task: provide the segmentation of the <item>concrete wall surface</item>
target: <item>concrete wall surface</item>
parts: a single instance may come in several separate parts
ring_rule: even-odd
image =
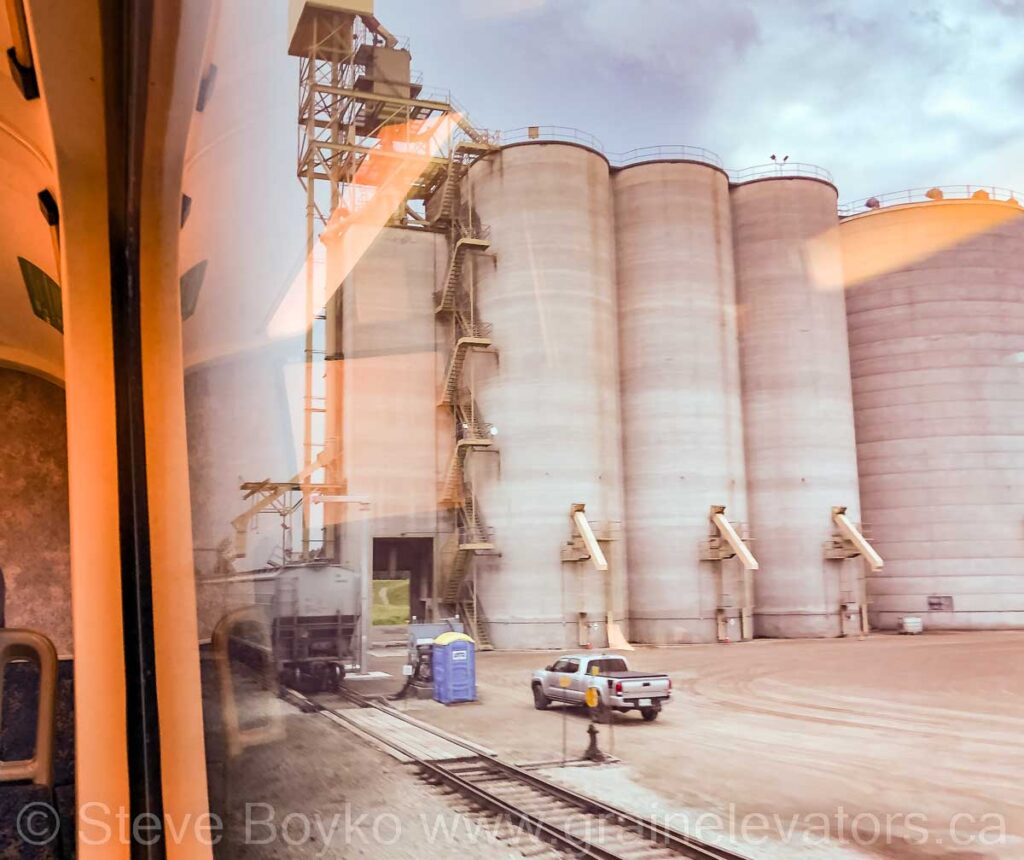
[[[24,627],[40,631],[52,639],[60,655],[72,654],[66,416],[63,389],[37,375],[0,367],[0,484],[3,488],[4,500],[0,522],[0,563],[5,585],[5,624],[9,627]]]
[[[350,494],[369,498],[373,504],[374,536],[430,535],[437,527],[439,467],[436,440],[438,433],[438,393],[434,301],[436,255],[446,240],[442,234],[384,228],[341,286],[339,313],[335,314],[341,356],[328,362],[328,372],[340,375],[343,433],[342,469]],[[333,246],[328,246],[327,270],[332,273]]]
[[[599,155],[582,147],[558,144],[511,146],[474,164],[469,173],[468,198],[481,224],[491,227],[493,262],[483,261],[476,267],[479,316],[492,325],[497,357],[478,356],[471,371],[482,417],[497,428],[500,462],[474,476],[479,509],[486,523],[493,528],[500,558],[478,559],[477,570],[483,606],[496,647],[560,647],[578,644],[576,618],[585,612],[594,645],[604,645],[606,611],[623,620],[626,609],[626,554],[622,480],[613,209],[607,162]],[[587,515],[604,537],[611,573],[599,574],[588,561],[561,562],[561,549],[574,536],[569,507],[585,503]]]
[[[835,188],[823,182],[805,179],[772,179],[735,186],[731,193],[739,311],[739,331],[750,520],[760,569],[756,575],[756,634],[773,637],[834,636],[841,632],[839,607],[844,591],[855,585],[859,561],[825,561],[823,546],[833,533],[831,507],[845,505],[852,520],[859,520],[859,497]]]
[[[614,175],[622,412],[626,500],[626,529],[630,551],[630,629],[633,640],[660,644],[716,640],[715,612],[724,597],[720,577],[725,576],[726,601],[738,607],[736,562],[701,562],[699,548],[709,535],[709,507],[726,504],[729,519],[746,520],[746,491],[735,309],[735,284],[728,180],[724,173],[707,166],[683,163],[655,163],[623,169]]]
[[[876,546],[886,561],[885,569],[869,579],[873,624],[893,629],[903,614],[920,615],[931,628],[991,628],[1024,626],[1024,214],[1017,205],[963,199],[887,209],[844,221],[841,230],[847,286],[848,321],[863,514]]]

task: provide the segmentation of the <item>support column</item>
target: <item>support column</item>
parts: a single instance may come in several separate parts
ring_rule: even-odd
[[[125,675],[123,647],[117,444],[109,254],[103,53],[100,14],[95,4],[67,4],[59,0],[32,0],[27,9],[42,93],[51,125],[60,212],[61,271],[68,450],[71,589],[75,668],[76,801],[80,809],[87,804],[116,833],[117,813],[129,809]],[[112,839],[89,845],[103,838],[102,828],[83,828],[78,847],[79,860],[128,860],[130,847]],[[68,44],[75,43],[75,63],[68,63]]]
[[[141,291],[142,362],[152,581],[152,593],[164,815],[169,822],[196,821],[209,811],[200,674],[199,636],[193,552],[185,404],[181,305],[179,285],[179,237],[182,182],[186,145],[201,77],[210,10],[208,5],[171,0],[156,5],[153,33],[164,34],[151,45],[151,83],[148,95],[142,198],[140,277]],[[213,856],[196,828],[186,828],[179,838],[165,840],[167,860],[200,860]]]

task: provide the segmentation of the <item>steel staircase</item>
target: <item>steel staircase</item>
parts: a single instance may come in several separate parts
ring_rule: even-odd
[[[442,489],[441,500],[443,504],[461,503],[464,493],[464,467],[469,452],[491,447],[494,441],[492,425],[480,420],[470,393],[463,388],[453,406],[453,413],[456,431],[456,446],[450,461]]]
[[[460,124],[461,130],[469,135],[455,141],[447,156],[447,163],[434,171],[434,175],[426,178],[426,183],[432,188],[429,222],[432,226],[441,227],[453,224],[457,219],[461,181],[471,163],[481,156],[493,150],[495,146],[488,135],[477,131],[470,126]]]
[[[470,557],[477,553],[493,550],[494,546],[489,532],[481,523],[477,514],[473,497],[471,492],[464,498],[458,513],[458,541],[455,554],[449,574],[445,580],[442,595],[443,602],[450,605],[456,605],[463,596],[462,592],[467,579]]]
[[[463,235],[457,239],[451,253],[442,289],[435,293],[435,313],[450,312],[454,311],[457,292],[462,280],[465,258],[467,253],[473,251],[486,251],[490,246],[490,240],[484,236]]]
[[[488,634],[483,618],[482,612],[478,612],[480,604],[469,601],[461,602],[457,605],[458,613],[470,635],[476,642],[479,650],[486,651],[495,650]]]
[[[479,410],[472,396],[472,392],[467,388],[460,388],[457,399],[453,405],[454,416],[457,423],[456,427],[457,435],[460,430],[465,435],[471,435],[475,438],[493,439],[493,426],[481,419]]]
[[[468,254],[485,251],[491,246],[486,230],[469,228],[452,216],[449,237],[449,259],[440,289],[435,292],[435,313],[451,326],[452,347],[442,384],[441,404],[451,410],[455,434],[454,447],[440,492],[441,504],[454,507],[456,533],[453,538],[454,550],[435,590],[438,601],[447,612],[454,612],[463,619],[469,633],[483,650],[492,648],[474,588],[472,561],[476,555],[493,551],[494,546],[490,532],[482,522],[467,474],[467,461],[472,452],[492,448],[494,443],[493,427],[480,418],[471,390],[463,384],[465,365],[470,352],[491,348],[490,326],[476,319],[471,280],[466,278],[466,261]],[[459,166],[453,162],[444,189],[439,192],[445,195],[436,218],[449,217],[458,200],[458,183],[452,181]]]
[[[463,497],[464,485],[464,467],[467,456],[471,450],[490,447],[492,443],[491,438],[466,438],[458,440],[447,471],[441,497],[442,503],[447,504],[460,503]]]
[[[448,168],[445,174],[444,185],[440,202],[434,220],[441,222],[446,222],[450,220],[454,211],[459,189],[459,182],[461,178],[461,166],[454,159],[456,149],[453,149]]]
[[[457,514],[458,523],[457,536],[458,542],[451,570],[445,581],[442,596],[445,603],[456,604],[462,596],[463,587],[466,583],[469,567],[470,557],[479,552],[486,552],[494,549],[490,533],[482,524],[477,513],[474,498],[470,487],[463,499]]]
[[[489,348],[492,344],[490,335],[491,327],[486,324],[468,321],[463,314],[456,310],[452,312],[455,327],[455,343],[447,366],[442,393],[442,404],[452,406],[460,386],[463,368],[470,351]]]
[[[457,546],[449,573],[444,583],[441,597],[444,604],[453,608],[466,624],[470,634],[482,650],[491,650],[493,646],[487,634],[485,619],[478,611],[479,605],[472,588],[472,581],[469,577],[471,559],[479,553],[492,551],[494,547],[490,531],[480,520],[471,487],[467,487],[465,496],[458,512]]]
[[[461,506],[461,514],[459,526],[459,549],[482,550],[493,549],[493,544],[490,540],[490,534],[482,523],[476,508],[475,498],[472,492],[472,487],[467,485],[467,491]]]

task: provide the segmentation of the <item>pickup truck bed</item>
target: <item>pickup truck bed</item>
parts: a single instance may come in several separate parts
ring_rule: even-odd
[[[635,671],[619,671],[615,672],[601,672],[599,677],[615,679],[616,680],[633,680],[647,678],[662,678],[666,677],[664,673],[655,673]]]

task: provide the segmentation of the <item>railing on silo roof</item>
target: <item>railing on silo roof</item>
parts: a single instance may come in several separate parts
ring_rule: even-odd
[[[834,185],[834,179],[831,172],[820,166],[808,163],[796,162],[773,162],[740,169],[731,169],[727,171],[731,183],[738,184],[762,179],[777,178],[811,178],[821,180]]]
[[[604,147],[600,140],[593,135],[576,128],[556,125],[529,126],[503,131],[498,134],[498,140],[501,145],[524,142],[535,140],[554,142],[564,142],[582,145],[604,154]]]
[[[722,160],[717,154],[706,148],[683,144],[670,144],[635,148],[622,153],[607,151],[601,141],[592,134],[573,127],[552,125],[538,125],[518,128],[500,132],[499,137],[500,145],[533,141],[574,143],[592,149],[604,155],[613,166],[620,167],[651,161],[673,160],[705,163],[723,169]]]
[[[723,169],[722,159],[714,152],[705,148],[682,144],[670,144],[635,148],[623,153],[611,153],[608,158],[617,166],[626,166],[651,161],[690,161],[707,164]]]
[[[1015,205],[1020,205],[1021,195],[1011,189],[988,185],[939,185],[935,186],[906,189],[873,196],[841,204],[839,208],[840,217],[847,217],[893,206],[949,200],[964,200],[971,199],[1009,203]]]

